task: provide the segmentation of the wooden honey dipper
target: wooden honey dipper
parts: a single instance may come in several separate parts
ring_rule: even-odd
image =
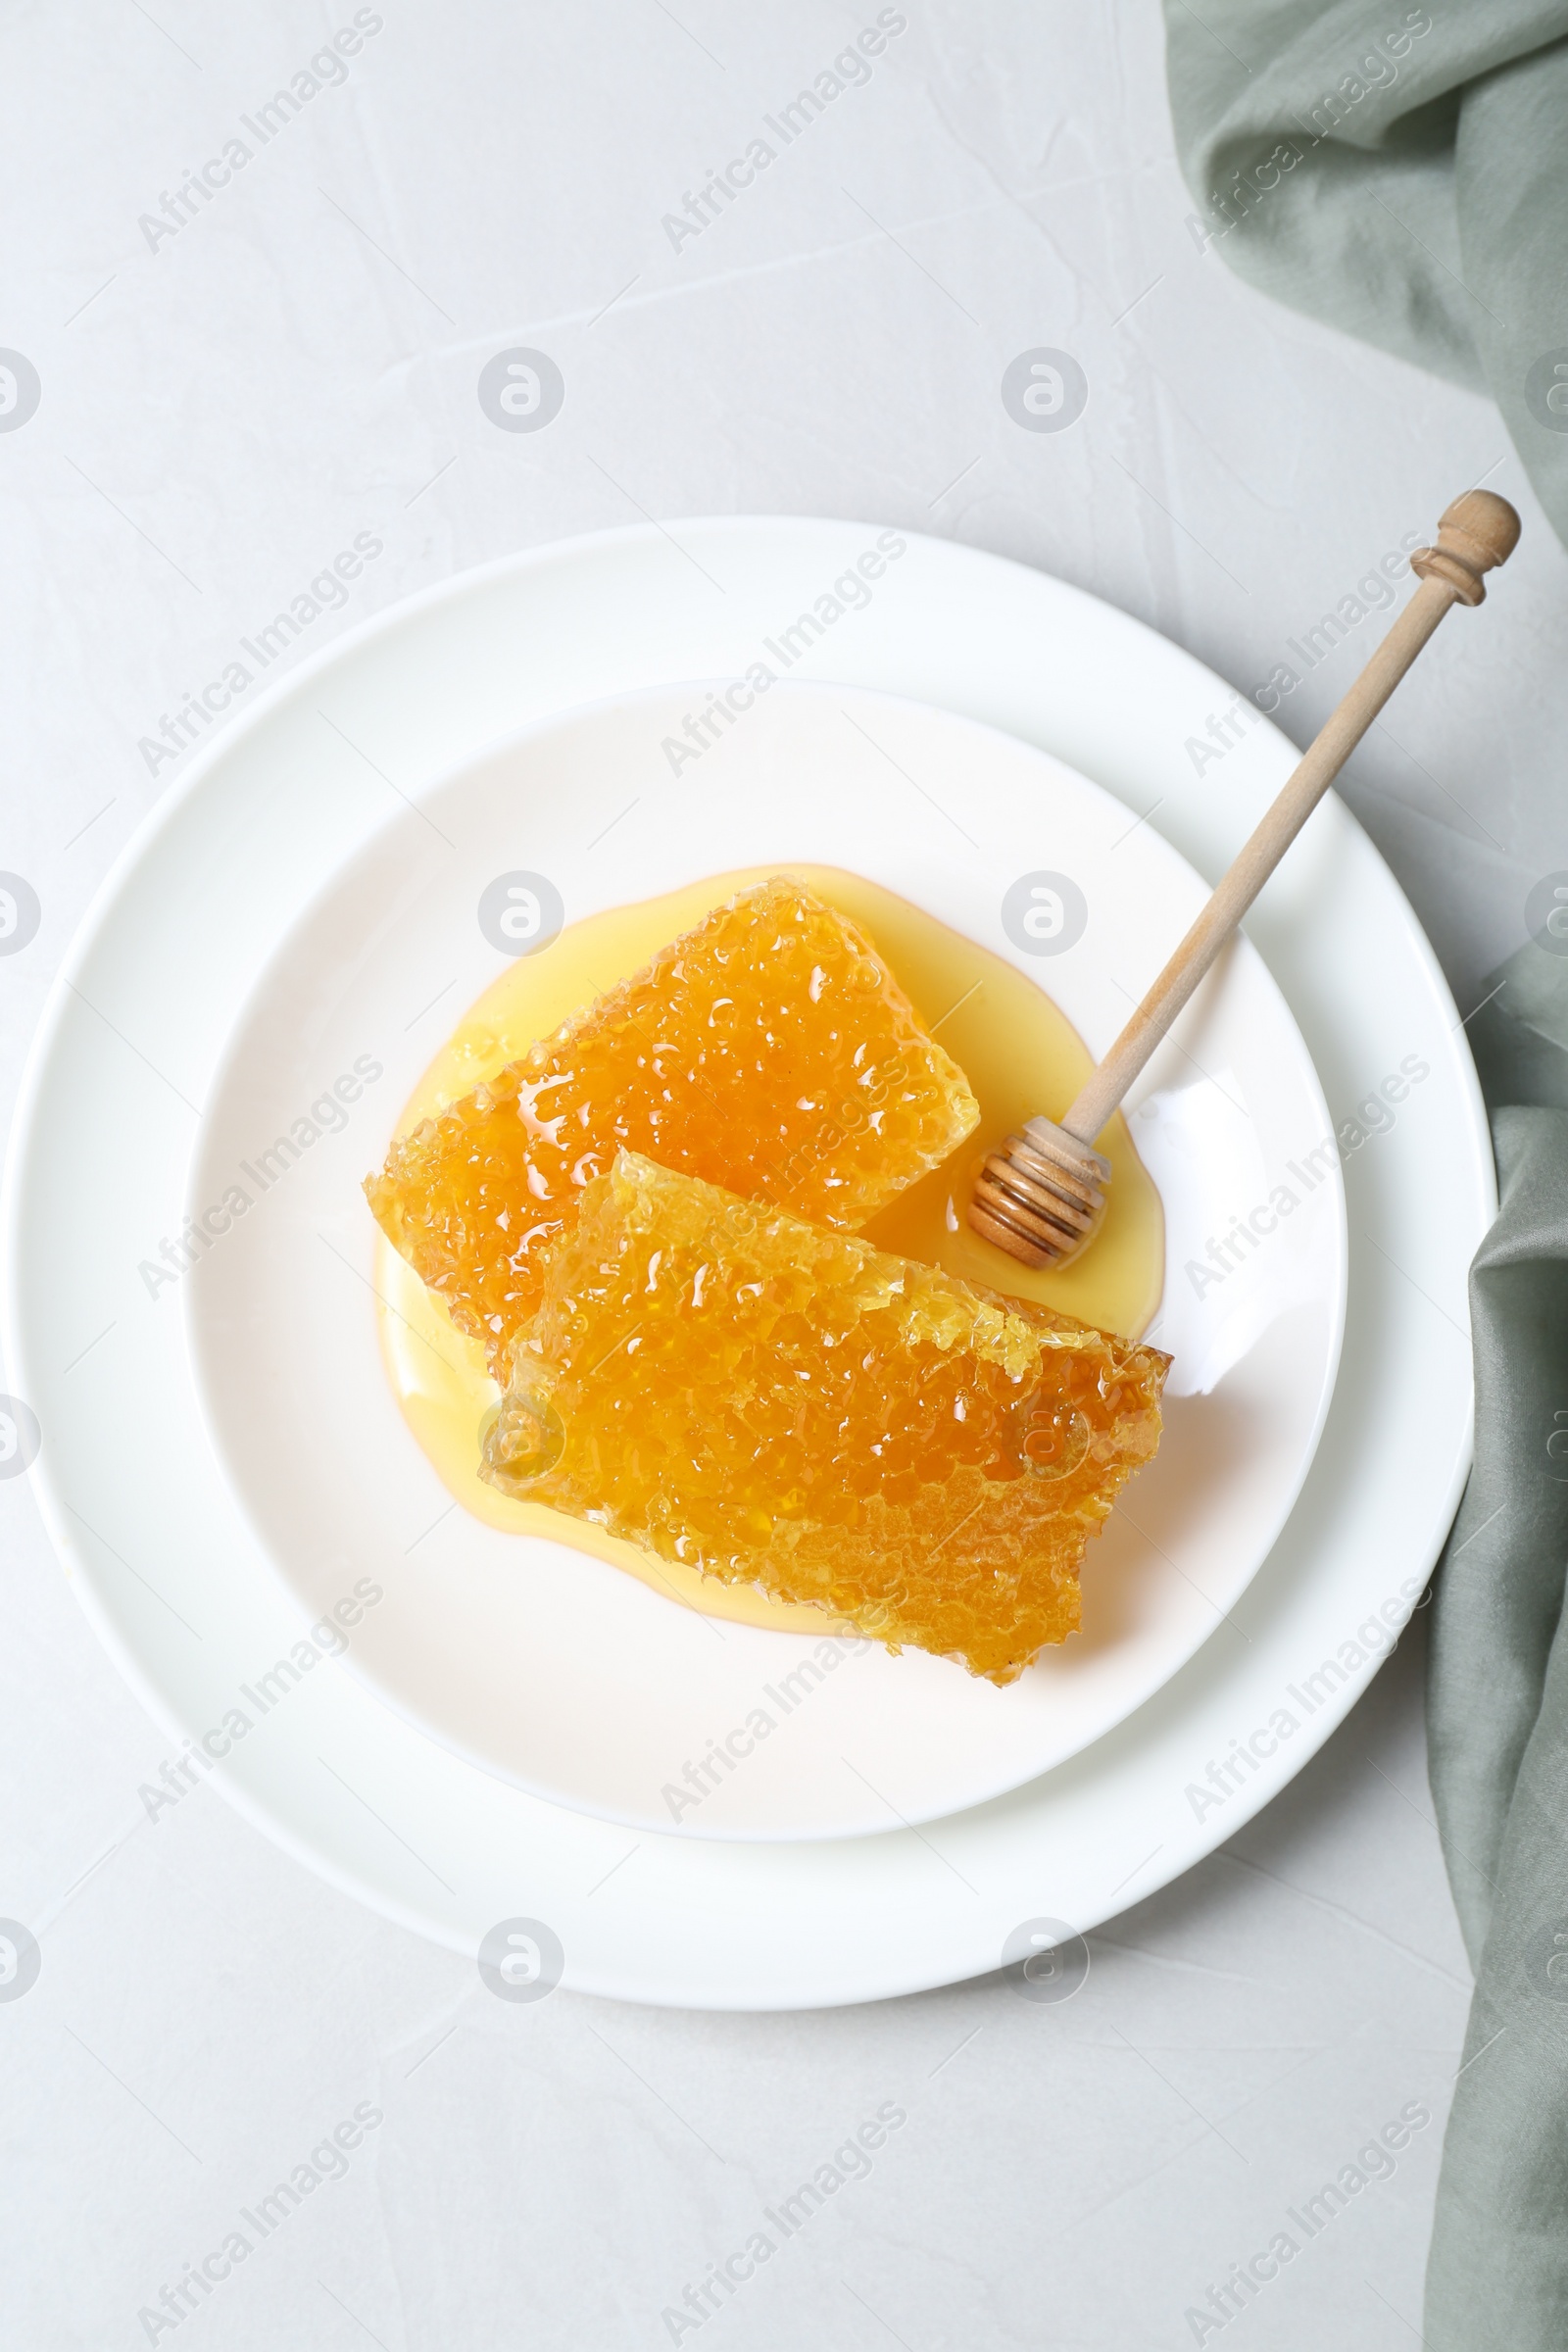
[[[1092,1146],[1363,735],[1455,601],[1475,606],[1485,600],[1483,573],[1506,561],[1520,537],[1520,516],[1503,498],[1476,488],[1458,497],[1441,516],[1437,545],[1412,554],[1409,564],[1422,583],[1319,732],[1155,981],[1059,1122],[1034,1116],[986,1158],[974,1184],[967,1219],[975,1231],[1029,1267],[1063,1266],[1089,1246],[1103,1213],[1111,1167]]]

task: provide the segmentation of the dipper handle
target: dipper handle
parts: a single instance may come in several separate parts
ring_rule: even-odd
[[[1509,503],[1489,491],[1471,489],[1453,502],[1441,517],[1437,545],[1417,551],[1409,563],[1422,583],[1325,723],[1169,960],[1059,1123],[1068,1134],[1091,1146],[1154,1051],[1323,796],[1454,602],[1477,605],[1485,598],[1484,573],[1504,562],[1517,544],[1521,520]]]

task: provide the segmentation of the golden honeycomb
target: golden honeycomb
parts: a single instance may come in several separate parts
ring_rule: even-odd
[[[1020,1303],[625,1152],[581,1191],[575,1227],[559,1238],[544,1266],[539,1310],[514,1346],[510,1386],[485,1440],[481,1475],[504,1492],[550,1505],[725,1582],[754,1584],[774,1599],[816,1604],[895,1649],[906,1643],[958,1661],[998,1685],[1013,1681],[1046,1644],[1060,1642],[1080,1623],[1079,1573],[1085,1549],[1128,1476],[1155,1452],[1167,1357],[1035,1305]]]
[[[397,1142],[364,1189],[381,1228],[425,1284],[442,1297],[458,1329],[484,1341],[502,1377],[509,1343],[539,1300],[544,1253],[572,1224],[585,1190],[623,1147],[742,1195],[762,1197],[830,1226],[853,1229],[946,1156],[976,1125],[979,1110],[959,1067],[924,1031],[914,1009],[860,930],[798,883],[777,878],[736,895],[625,981],[473,1092]]]

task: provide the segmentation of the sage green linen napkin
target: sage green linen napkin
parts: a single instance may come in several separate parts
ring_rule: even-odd
[[[1389,0],[1165,0],[1169,92],[1180,159],[1195,207],[1187,224],[1196,244],[1279,300],[1495,398],[1532,482],[1562,539],[1568,532],[1568,0],[1433,0],[1431,10]]]
[[[1568,2345],[1568,1624],[1562,1615],[1568,1545],[1568,956],[1530,943],[1504,968],[1499,992],[1471,1025],[1482,1082],[1492,1102],[1502,1207],[1470,1271],[1470,1298],[1477,1385],[1475,1467],[1438,1576],[1429,1681],[1430,1770],[1451,1885],[1478,1982],[1444,2151],[1428,2276],[1425,2334],[1433,2352],[1544,2352]]]

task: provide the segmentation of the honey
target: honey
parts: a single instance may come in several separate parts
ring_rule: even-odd
[[[658,953],[649,964],[394,1145],[382,1172],[365,1186],[377,1222],[426,1285],[444,1298],[456,1328],[485,1341],[493,1369],[504,1366],[514,1335],[534,1310],[550,1247],[569,1231],[583,1190],[622,1149],[832,1226],[857,1228],[919,1175],[939,1165],[975,1125],[979,1111],[956,1061],[924,1033],[904,992],[858,926],[790,878],[775,878],[737,894]]]
[[[971,1167],[1038,1109],[1059,1115],[1093,1066],[1084,1042],[1032,977],[878,885],[845,871],[802,863],[790,874],[863,929],[911,1000],[922,1022],[960,1065],[981,1107],[978,1128],[948,1159],[879,1211],[862,1232],[878,1247],[1133,1338],[1153,1318],[1163,1285],[1163,1223],[1159,1200],[1118,1113],[1099,1142],[1115,1170],[1106,1216],[1093,1250],[1067,1270],[1027,1271],[972,1233],[961,1215]],[[455,1329],[446,1305],[383,1239],[375,1271],[383,1356],[394,1394],[416,1441],[452,1495],[472,1515],[507,1533],[540,1537],[609,1561],[708,1616],[821,1636],[819,1609],[784,1605],[748,1585],[727,1585],[532,1500],[515,1499],[478,1477],[479,1434],[499,1400],[482,1343]],[[568,925],[543,955],[517,958],[471,1007],[427,1068],[398,1122],[402,1135],[448,1108],[562,1024],[577,1006],[636,970],[719,903],[769,876],[766,867],[723,874]]]
[[[1033,1305],[1025,1305],[624,1152],[584,1190],[577,1217],[545,1260],[541,1304],[513,1349],[511,1383],[484,1441],[482,1476],[506,1492],[562,1509],[674,1564],[826,1612],[895,1649],[912,1643],[1003,1685],[1079,1625],[1082,1555],[1127,1477],[1155,1451],[1166,1356]]]

